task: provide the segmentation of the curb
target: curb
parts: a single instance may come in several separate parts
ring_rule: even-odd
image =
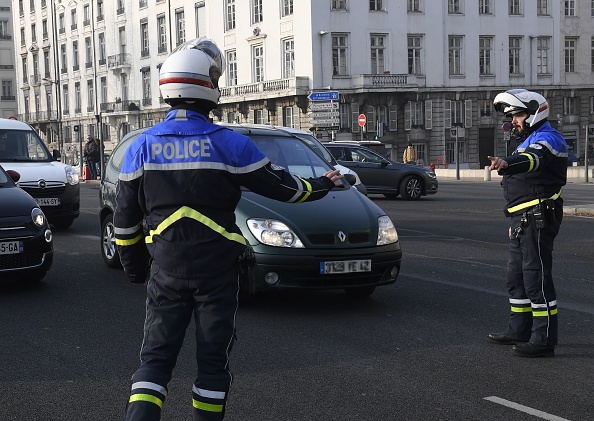
[[[563,214],[566,215],[575,216],[579,216],[594,217],[594,204],[592,205],[587,205],[572,207],[565,206],[563,210]]]

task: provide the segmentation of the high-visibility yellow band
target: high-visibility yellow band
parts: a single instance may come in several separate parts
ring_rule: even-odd
[[[139,235],[131,239],[125,239],[127,240],[121,239],[117,239],[116,237],[116,245],[125,246],[130,246],[139,242],[142,238],[142,234],[139,234]]]
[[[529,208],[538,205],[541,201],[542,203],[543,199],[535,199],[530,201],[516,205],[507,209],[508,213],[514,213],[520,210]],[[561,191],[559,191],[548,199],[555,200],[560,197]]]
[[[532,313],[533,317],[547,317],[549,312],[545,311],[533,311]],[[550,315],[556,315],[558,312],[557,308],[550,310]]]
[[[163,401],[157,397],[149,394],[134,394],[130,396],[130,400],[129,401],[130,403],[138,401],[143,401],[153,403],[162,408],[163,404]]]
[[[307,190],[302,198],[297,201],[297,203],[299,203],[303,202],[311,195],[312,189],[311,184],[307,181],[303,179],[300,180],[306,185]]]
[[[242,235],[228,232],[221,226],[214,221],[203,214],[187,206],[183,206],[161,222],[155,230],[151,230],[145,240],[147,244],[152,242],[152,237],[155,235],[160,235],[173,224],[184,217],[187,218],[193,219],[205,225],[229,240],[238,242],[243,245],[246,245],[246,240]]]
[[[511,307],[511,312],[518,313],[532,312],[532,308],[530,307]]]
[[[222,412],[224,407],[223,405],[216,404],[212,404],[201,402],[195,399],[193,399],[193,406],[198,409],[210,412]]]
[[[529,172],[533,171],[535,164],[534,158],[531,154],[525,153],[520,153],[520,155],[526,156],[529,160],[529,168],[527,172]]]

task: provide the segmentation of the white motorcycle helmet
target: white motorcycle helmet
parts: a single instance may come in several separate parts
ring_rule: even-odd
[[[538,123],[546,119],[549,114],[549,107],[548,103],[544,97],[537,93],[523,89],[512,89],[497,95],[494,100],[494,107],[496,111],[504,113],[507,116],[511,116],[520,112],[527,112],[530,116],[524,121],[527,128],[533,127]]]
[[[217,107],[220,96],[218,81],[224,70],[224,60],[221,52],[214,42],[206,38],[202,37],[184,43],[178,46],[163,63],[160,69],[159,84],[161,94],[165,102],[172,105],[182,102],[205,102],[213,108]]]

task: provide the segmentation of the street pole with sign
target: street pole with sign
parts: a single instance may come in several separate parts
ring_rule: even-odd
[[[366,122],[366,118],[365,114],[360,114],[358,117],[358,123],[360,127],[361,135],[361,141],[363,141],[363,127],[365,126]]]
[[[456,179],[460,181],[460,174],[459,153],[459,144],[458,131],[458,127],[454,127],[452,128],[451,129],[451,136],[455,138],[455,150],[456,172]]]
[[[588,167],[588,162],[589,156],[588,158],[589,138],[589,125],[585,125],[585,152],[584,156],[585,158],[584,162],[585,168],[585,182],[589,182]]]

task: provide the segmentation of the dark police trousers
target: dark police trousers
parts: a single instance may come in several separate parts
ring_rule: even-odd
[[[167,393],[167,385],[171,378],[184,339],[185,333],[193,315],[195,321],[197,376],[192,388],[193,421],[218,421],[223,419],[226,400],[232,378],[229,368],[229,357],[235,336],[235,318],[238,305],[238,272],[234,267],[215,277],[199,279],[181,279],[170,277],[159,270],[159,266],[153,262],[147,289],[146,314],[140,366],[133,376],[130,398],[126,410],[125,421],[158,421]]]
[[[509,244],[509,258],[507,266],[507,284],[511,309],[508,329],[506,335],[522,341],[529,341],[535,344],[554,347],[557,343],[558,337],[558,324],[556,295],[552,275],[552,256],[554,239],[558,233],[562,217],[562,201],[557,202],[555,216],[552,221],[542,228],[538,229],[533,215],[527,215],[522,224],[522,215],[511,217],[512,234]]]

